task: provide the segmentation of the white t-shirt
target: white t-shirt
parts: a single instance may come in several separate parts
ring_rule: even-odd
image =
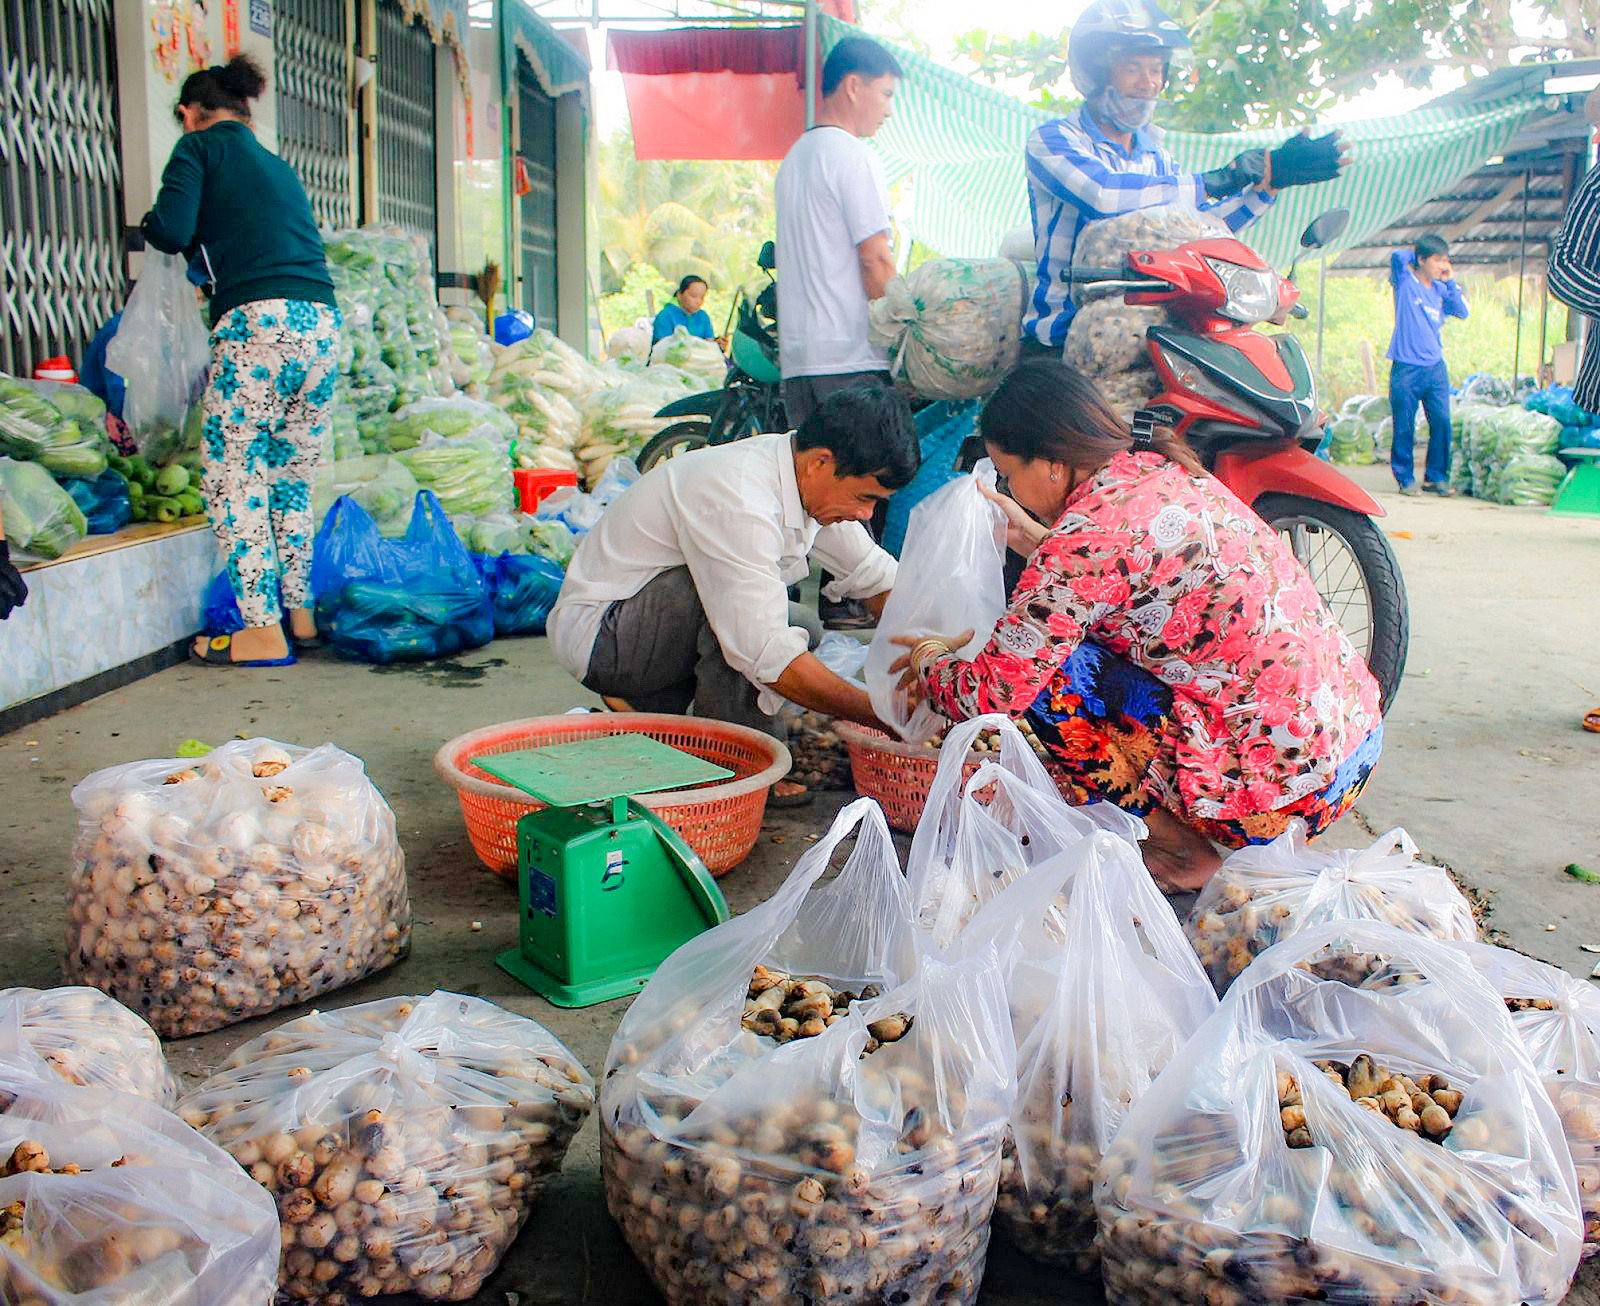
[[[798,489],[790,434],[776,432],[698,451],[658,464],[614,502],[577,547],[546,629],[556,661],[581,681],[586,676],[603,617],[612,602],[630,598],[662,572],[686,564],[727,664],[759,688],[761,710],[776,713],[783,700],[769,688],[809,645],[805,630],[789,626],[787,587],[807,575],[813,557],[837,578],[825,591],[832,598],[868,598],[892,589],[898,566],[857,521],[823,526],[805,512]]]
[[[780,361],[784,377],[836,374],[886,369],[888,356],[868,339],[868,300],[861,280],[858,245],[890,227],[887,191],[878,159],[864,142],[840,127],[824,126],[806,131],[786,155],[776,179],[777,233],[776,251],[779,292]]]

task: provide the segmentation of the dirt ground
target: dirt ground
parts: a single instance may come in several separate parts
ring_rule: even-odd
[[[1430,859],[1449,865],[1489,906],[1488,926],[1519,948],[1585,976],[1597,960],[1579,945],[1600,942],[1600,888],[1564,875],[1568,862],[1600,866],[1600,737],[1580,732],[1582,711],[1600,703],[1600,520],[1571,519],[1459,500],[1406,499],[1383,493],[1411,596],[1413,629],[1409,672],[1388,723],[1386,756],[1356,812],[1328,837],[1349,847],[1403,824]],[[444,664],[376,669],[318,657],[295,668],[243,674],[180,666],[0,739],[0,948],[7,985],[59,984],[73,784],[99,766],[170,754],[188,736],[218,743],[237,734],[313,744],[330,739],[359,756],[396,809],[416,911],[412,954],[392,971],[328,997],[324,1007],[441,987],[485,996],[547,1024],[596,1073],[625,1003],[561,1012],[522,988],[491,964],[494,954],[515,942],[516,890],[483,870],[469,848],[454,795],[434,775],[431,756],[441,742],[471,727],[568,708],[589,698],[554,665],[543,640],[505,641]],[[605,1212],[599,1183],[596,1129],[592,1120],[481,1302],[535,1306],[588,1302],[625,1306],[658,1300]],[[832,801],[772,818],[751,858],[721,883],[734,911],[747,909],[772,891],[839,804]],[[981,1299],[999,1306],[1100,1301],[1097,1288],[1037,1268],[996,1241]],[[169,1045],[169,1058],[186,1079],[200,1076],[238,1044],[301,1009]],[[1600,1302],[1600,1270],[1583,1272],[1569,1302]],[[1374,468],[1359,474],[1376,491],[1388,479]]]

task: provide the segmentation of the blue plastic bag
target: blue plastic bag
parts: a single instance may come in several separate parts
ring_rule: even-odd
[[[218,573],[208,585],[203,597],[202,612],[202,628],[205,634],[212,636],[232,634],[244,628],[233,587],[225,570]]]
[[[128,524],[132,517],[131,500],[125,478],[109,469],[92,478],[63,477],[59,482],[85,515],[88,534],[111,534]]]
[[[490,642],[496,630],[489,591],[433,492],[422,491],[417,495],[409,528],[400,540],[384,540],[369,514],[352,499],[342,496],[328,513],[315,541],[311,585],[316,598],[318,626],[329,645],[345,656],[378,663],[446,657]]]
[[[496,636],[541,635],[545,633],[547,618],[557,599],[564,579],[563,569],[550,559],[535,555],[517,555],[507,552],[496,556],[474,554],[474,560],[491,596],[495,632]]]

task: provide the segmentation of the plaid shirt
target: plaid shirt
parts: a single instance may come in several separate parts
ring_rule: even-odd
[[[1255,187],[1223,200],[1209,199],[1199,173],[1180,173],[1172,157],[1146,128],[1134,132],[1131,152],[1107,138],[1084,107],[1067,116],[1041,125],[1029,138],[1025,157],[1038,272],[1022,334],[1057,349],[1064,344],[1073,310],[1069,285],[1060,280],[1060,270],[1070,267],[1078,234],[1087,223],[1146,208],[1183,202],[1215,214],[1235,233],[1263,214],[1273,197]]]
[[[1588,336],[1574,389],[1573,402],[1591,413],[1600,412],[1600,170],[1591,170],[1580,185],[1552,245],[1548,267],[1549,291],[1564,303],[1589,318]]]

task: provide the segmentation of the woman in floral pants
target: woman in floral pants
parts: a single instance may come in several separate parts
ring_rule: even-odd
[[[308,589],[314,528],[310,493],[324,445],[337,368],[340,319],[320,237],[303,189],[292,169],[257,143],[250,126],[250,102],[264,90],[265,79],[248,56],[192,74],[183,84],[176,113],[185,130],[167,165],[155,206],[142,222],[147,241],[157,249],[201,259],[211,269],[211,374],[203,402],[204,498],[244,624],[234,635],[196,641],[191,656],[205,664],[229,667],[291,665],[290,640],[302,648],[318,642]]]

